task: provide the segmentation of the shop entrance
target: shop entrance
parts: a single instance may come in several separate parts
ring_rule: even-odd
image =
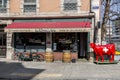
[[[83,33],[77,33],[77,37],[78,51],[78,58],[87,58],[87,33],[85,32]]]
[[[0,33],[0,57],[4,57],[2,58],[6,57],[6,33]]]
[[[77,52],[78,54],[78,58],[87,58],[88,44],[89,44],[88,41],[88,33],[86,32],[83,32],[79,33],[53,33],[53,37],[52,35],[53,41],[52,39],[53,43],[53,51],[59,52],[63,52],[63,50],[70,50],[72,52]]]
[[[1,57],[4,58],[6,57],[6,32],[5,34],[4,29],[6,25],[7,24],[1,24],[0,27],[0,59]]]

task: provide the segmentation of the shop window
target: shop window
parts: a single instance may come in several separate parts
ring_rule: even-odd
[[[15,51],[18,52],[24,52],[22,51],[31,52],[45,52],[46,42],[46,33],[15,33],[15,42],[14,43],[15,47]]]
[[[62,52],[64,50],[69,50],[74,52],[77,51],[77,40],[76,42],[77,38],[75,33],[56,33],[54,34],[53,35],[53,51],[57,51]]]
[[[22,44],[31,45],[45,45],[46,38],[46,34],[44,33],[16,33],[15,35],[15,39],[16,43],[14,44],[19,45],[24,45]]]

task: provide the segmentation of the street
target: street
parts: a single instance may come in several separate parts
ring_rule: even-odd
[[[116,64],[107,64],[101,65],[88,62],[84,62],[78,61],[75,63],[64,63],[60,61],[56,61],[51,63],[46,63],[45,61],[41,62],[37,62],[29,61],[31,62],[20,61],[6,60],[2,59],[1,61],[0,59],[0,80],[120,80],[120,63]]]

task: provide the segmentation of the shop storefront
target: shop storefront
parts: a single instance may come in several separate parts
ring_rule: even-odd
[[[55,57],[54,56],[54,60],[61,60],[62,58],[62,54],[64,50],[68,50],[72,53],[72,57],[77,58],[75,59],[82,58],[86,58],[89,51],[89,41],[93,39],[93,35],[90,37],[93,31],[91,31],[92,26],[93,27],[91,23],[91,19],[87,21],[68,21],[60,22],[62,21],[50,22],[14,22],[6,27],[5,31],[7,32],[7,58],[10,60],[14,53],[23,52],[28,52],[33,53],[33,52],[45,54],[47,48],[51,48]]]

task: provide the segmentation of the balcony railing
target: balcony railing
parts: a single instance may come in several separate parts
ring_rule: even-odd
[[[24,13],[32,12],[36,12],[36,8],[29,7],[31,8],[24,8]]]
[[[24,0],[24,3],[36,3],[36,0]]]
[[[65,3],[64,6],[64,11],[77,11],[77,3]]]

